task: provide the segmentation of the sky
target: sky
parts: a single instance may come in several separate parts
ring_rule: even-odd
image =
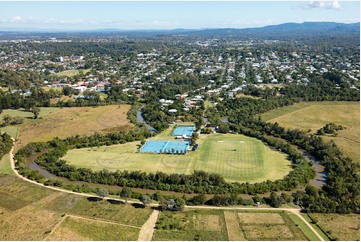
[[[320,21],[350,23],[360,22],[360,1],[233,1],[184,1],[180,2],[172,1],[138,1],[134,2],[120,1],[66,1],[62,2],[54,1],[47,2],[43,1],[27,1],[23,2],[17,1],[0,1],[0,29],[13,29],[20,28],[24,29],[85,30],[110,28],[125,29],[167,29],[186,28],[190,29],[211,28],[239,28],[258,27],[289,22],[300,22]]]

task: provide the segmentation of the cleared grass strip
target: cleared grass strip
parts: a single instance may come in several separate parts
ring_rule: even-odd
[[[226,222],[226,226],[227,230],[228,238],[229,241],[242,241],[246,240],[243,233],[240,228],[237,216],[238,215],[233,212],[226,212],[225,210],[224,215],[224,217]]]
[[[327,234],[326,234],[319,228],[317,224],[314,224],[310,217],[306,214],[301,214],[301,216],[303,216],[306,220],[306,221],[310,223],[310,224],[319,234],[325,241],[330,241],[330,240]]]
[[[12,169],[11,170],[10,159],[9,154],[5,154],[1,160],[0,161],[0,174],[5,174],[14,176],[14,173]]]
[[[288,214],[288,215],[296,224],[310,241],[320,241],[316,234],[314,234],[312,230],[296,215],[294,214]]]

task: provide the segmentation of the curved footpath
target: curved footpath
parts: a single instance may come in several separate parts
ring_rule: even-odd
[[[230,210],[268,210],[283,211],[287,211],[291,212],[300,218],[313,232],[319,239],[321,241],[325,241],[319,234],[309,223],[301,214],[301,209],[293,208],[256,208],[234,207],[224,207],[202,206],[185,206],[185,208],[198,209],[207,209]],[[21,176],[15,168],[14,154],[13,153],[15,145],[14,144],[9,153],[10,159],[11,167],[14,173],[21,179],[30,183],[50,189],[57,191],[88,197],[92,197],[97,196],[92,194],[80,193],[67,190],[55,187],[49,186],[45,186],[45,185]],[[111,197],[105,197],[105,199],[110,199],[125,202],[125,200]],[[140,202],[132,201],[128,201],[128,203],[135,204],[143,204]],[[153,203],[149,205],[154,208],[159,206],[158,204]],[[152,217],[153,219],[157,217],[158,213],[154,213]],[[148,239],[149,235],[140,239]],[[152,220],[151,224],[155,223]]]

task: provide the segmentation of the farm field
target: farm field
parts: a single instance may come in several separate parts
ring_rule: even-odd
[[[83,74],[87,74],[92,69],[83,69],[81,70],[68,70],[57,73],[55,75],[59,77],[64,76],[68,77],[72,77],[76,75],[79,75],[81,71]]]
[[[30,142],[48,141],[55,137],[64,138],[77,135],[89,135],[97,132],[101,133],[116,130],[127,130],[132,128],[133,126],[127,118],[127,113],[131,105],[109,105],[111,106],[89,107],[77,107],[57,109],[53,112],[45,116],[41,119],[35,120],[21,126],[20,131],[18,136],[17,147],[23,146]]]
[[[274,180],[279,179],[287,175],[290,170],[290,162],[286,159],[286,155],[272,149],[265,145],[260,141],[256,139],[241,135],[225,134],[212,134],[210,135],[201,135],[197,142],[199,145],[198,151],[192,151],[185,155],[174,155],[138,153],[138,147],[141,142],[134,142],[118,145],[78,149],[70,150],[63,158],[71,164],[80,167],[89,168],[95,170],[101,170],[105,168],[112,171],[121,170],[140,170],[148,172],[153,172],[160,171],[168,173],[179,173],[190,174],[195,170],[201,170],[221,174],[227,181],[252,182],[257,182],[267,180]],[[163,140],[166,137],[161,135]]]
[[[317,221],[317,225],[319,226],[335,240],[348,241],[360,241],[360,215],[352,214],[344,214],[346,215],[338,214],[322,214],[316,213],[318,214],[310,214]]]
[[[262,119],[272,123],[277,122],[282,126],[288,128],[297,128],[303,130],[310,130],[314,133],[328,123],[333,122],[338,125],[346,126],[346,129],[338,131],[338,135],[336,137],[326,136],[321,136],[327,140],[334,140],[337,145],[345,155],[349,157],[355,162],[359,162],[360,158],[360,106],[359,102],[304,102],[281,108],[267,112],[261,115]]]
[[[175,213],[166,211],[160,213],[156,225],[156,229],[153,235],[153,240],[159,241],[160,240],[166,240],[170,241],[183,240],[192,241],[196,240],[211,241],[224,241],[228,239],[225,221],[223,214],[223,211],[217,210],[184,210],[186,211]]]
[[[161,212],[158,219],[155,232],[153,236],[153,240],[228,240],[232,241],[249,240],[306,240],[308,239],[297,225],[293,222],[288,213],[267,211],[262,212],[246,210],[242,211],[202,210],[190,210],[186,209],[182,212],[175,213],[167,212]],[[315,236],[312,232],[310,240]]]

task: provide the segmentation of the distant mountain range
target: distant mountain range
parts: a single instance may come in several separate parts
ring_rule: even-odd
[[[306,22],[302,23],[287,23],[262,27],[237,29],[238,28],[221,28],[199,29],[183,29],[161,30],[134,30],[112,29],[79,30],[60,30],[52,29],[54,30],[17,28],[12,29],[10,28],[0,28],[0,36],[32,33],[69,33],[94,34],[101,35],[102,33],[107,34],[139,35],[186,35],[215,36],[223,36],[228,35],[232,36],[263,37],[268,37],[272,38],[276,37],[280,38],[285,37],[289,37],[295,35],[300,36],[318,36],[328,34],[334,35],[343,34],[360,34],[360,22],[347,24],[343,23],[327,22]]]
[[[280,37],[294,35],[309,35],[311,36],[329,34],[360,34],[360,23],[353,23],[349,24],[330,22],[305,22],[303,23],[287,23],[262,27],[254,28],[234,29],[230,28],[222,29],[212,29],[198,30],[191,33],[196,33],[203,35],[246,35],[249,37],[256,37],[263,36],[276,37]],[[190,32],[184,29],[183,33],[190,33]]]

